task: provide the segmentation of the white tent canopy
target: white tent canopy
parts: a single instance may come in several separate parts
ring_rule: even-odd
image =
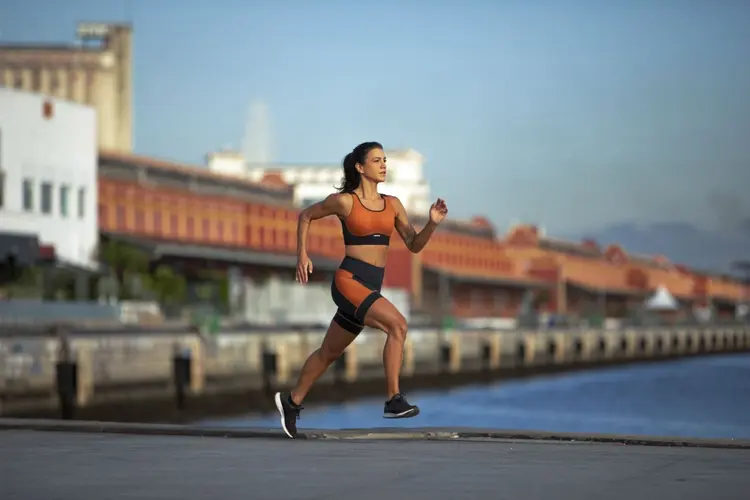
[[[646,302],[646,308],[650,310],[676,310],[678,307],[678,302],[666,288],[662,285],[660,285],[654,294]]]

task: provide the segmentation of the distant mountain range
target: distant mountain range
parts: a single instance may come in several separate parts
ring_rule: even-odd
[[[603,248],[612,243],[619,243],[627,252],[639,254],[663,255],[676,264],[683,264],[706,271],[731,272],[731,262],[742,259],[750,259],[750,220],[745,220],[735,233],[701,230],[687,223],[665,223],[643,224],[628,222],[614,224],[595,231],[568,236],[567,239],[578,240],[585,238],[595,239]]]

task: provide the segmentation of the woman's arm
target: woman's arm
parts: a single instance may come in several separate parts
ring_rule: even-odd
[[[312,272],[313,268],[312,263],[307,254],[307,238],[311,221],[334,215],[345,217],[351,210],[351,196],[339,193],[328,196],[325,200],[314,204],[300,212],[298,219],[297,238],[297,252],[298,256],[297,271],[297,280],[301,283],[306,283],[308,275]]]
[[[407,248],[414,253],[419,253],[426,245],[437,227],[444,219],[448,211],[447,206],[443,200],[439,199],[431,206],[429,214],[429,220],[418,234],[414,228],[410,223],[405,209],[399,199],[392,196],[397,213],[395,225],[396,229],[402,238]]]

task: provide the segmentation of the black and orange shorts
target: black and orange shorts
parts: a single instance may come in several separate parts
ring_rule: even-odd
[[[339,268],[335,273],[331,289],[332,297],[338,308],[333,320],[340,326],[354,335],[360,334],[364,327],[364,318],[369,309],[376,300],[382,297],[381,291],[384,275],[384,268],[375,266],[358,259],[345,257]]]

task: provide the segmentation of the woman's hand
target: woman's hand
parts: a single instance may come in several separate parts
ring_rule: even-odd
[[[308,279],[308,275],[312,273],[313,269],[313,265],[311,261],[306,253],[301,253],[298,257],[297,267],[296,272],[296,280],[301,284],[307,283]]]
[[[430,221],[437,225],[441,223],[445,218],[448,212],[447,206],[443,199],[438,198],[436,202],[431,206],[429,214]]]

